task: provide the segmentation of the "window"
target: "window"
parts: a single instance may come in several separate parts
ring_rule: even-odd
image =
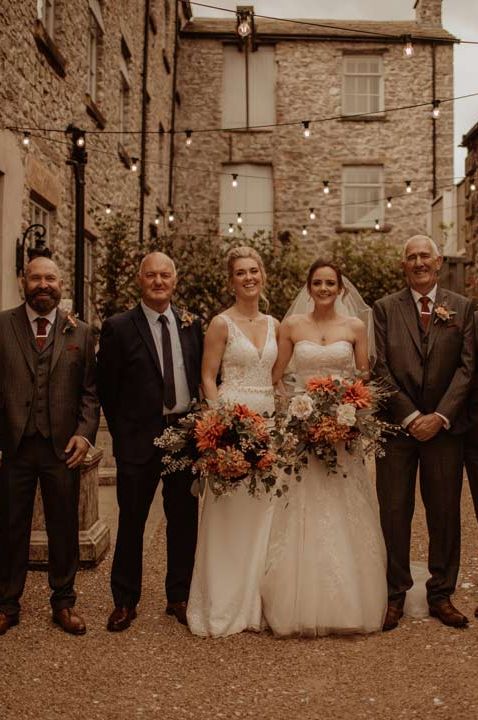
[[[383,166],[363,166],[347,166],[343,167],[342,184],[343,189],[342,196],[342,225],[356,227],[373,227],[376,220],[383,223]]]
[[[88,47],[88,86],[87,91],[92,101],[96,103],[98,92],[98,76],[99,62],[103,36],[105,30],[100,5],[98,0],[88,0],[89,10]]]
[[[37,11],[38,17],[41,21],[50,38],[54,38],[54,30],[55,22],[54,24],[55,5],[54,0],[38,0],[37,5]]]
[[[50,243],[52,227],[52,210],[40,201],[35,198],[30,198],[29,205],[29,212],[30,218],[29,223],[30,225],[37,224],[41,224],[46,228],[46,232],[43,238],[47,247],[50,247]]]
[[[126,146],[128,137],[125,133],[128,129],[130,118],[130,88],[131,84],[130,79],[129,69],[131,61],[131,55],[125,42],[122,41],[121,45],[120,68],[120,89],[119,112],[119,126],[120,134],[119,139],[122,144]]]
[[[348,115],[364,113],[378,113],[384,111],[383,86],[383,60],[381,56],[375,55],[345,55],[343,59],[343,90],[342,111],[343,115]]]
[[[249,237],[258,230],[273,231],[273,196],[272,167],[268,165],[242,164],[229,164],[223,166],[220,190],[220,233],[228,236],[231,222],[236,234],[239,228]],[[238,174],[238,187],[232,187],[232,174]],[[242,224],[238,227],[237,220],[239,212],[243,220]]]
[[[223,85],[223,110],[222,123],[224,128],[234,128],[265,125],[275,123],[276,119],[275,96],[275,51],[273,46],[262,46],[252,53],[247,44],[241,52],[236,45],[224,45]]]

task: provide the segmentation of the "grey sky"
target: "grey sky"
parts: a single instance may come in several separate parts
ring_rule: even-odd
[[[206,4],[235,9],[237,4],[252,4],[257,13],[279,17],[285,17],[325,19],[348,19],[401,20],[414,19],[413,0],[273,0],[199,0]],[[443,26],[461,39],[478,41],[478,15],[477,0],[443,0]],[[454,96],[478,92],[478,45],[463,45],[455,47],[454,68]],[[478,121],[478,97],[455,102],[455,176],[461,176],[464,172],[464,150],[458,147],[463,135]],[[223,16],[229,14],[201,7],[192,3],[193,14],[197,16]]]

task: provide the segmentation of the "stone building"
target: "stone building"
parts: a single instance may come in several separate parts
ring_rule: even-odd
[[[467,154],[465,162],[465,179],[463,183],[464,188],[463,193],[463,221],[461,227],[464,227],[464,240],[466,244],[468,257],[471,261],[470,274],[470,284],[472,288],[473,295],[478,296],[478,182],[478,122],[463,136],[462,144],[467,150]]]
[[[1,4],[0,20],[0,309],[12,306],[19,300],[15,252],[16,241],[31,223],[40,222],[46,226],[48,243],[65,272],[67,293],[71,295],[74,257],[74,185],[72,167],[66,164],[72,145],[72,136],[64,131],[72,124],[84,131],[87,155],[85,197],[86,223],[85,274],[86,318],[92,316],[91,297],[94,276],[95,244],[100,235],[99,222],[110,204],[112,211],[131,211],[134,218],[133,238],[147,237],[163,219],[170,200],[172,176],[169,166],[171,136],[165,131],[174,125],[174,115],[180,101],[180,85],[175,72],[178,37],[176,30],[190,15],[189,3],[170,0],[88,0],[74,4],[65,0],[20,0]],[[137,172],[131,170],[133,158],[139,159]]]
[[[289,22],[250,16],[254,31],[244,41],[238,36],[236,15],[223,19],[191,18],[180,32],[181,42],[178,71],[183,87],[176,128],[174,203],[179,230],[204,239],[243,232],[248,235],[261,228],[277,233],[288,230],[302,237],[314,253],[324,241],[346,232],[357,238],[364,234],[382,233],[397,242],[413,233],[429,231],[429,203],[443,188],[453,184],[453,103],[439,102],[440,117],[432,119],[433,102],[453,97],[453,36],[441,27],[441,0],[416,0],[414,21],[402,22],[301,20]],[[411,36],[414,56],[404,57],[404,46]],[[189,146],[185,143],[187,130],[192,130]],[[305,139],[304,128],[311,132]]]

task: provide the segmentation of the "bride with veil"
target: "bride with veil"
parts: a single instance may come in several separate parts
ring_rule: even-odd
[[[338,443],[336,472],[330,473],[323,462],[311,453],[300,482],[291,481],[286,497],[275,505],[265,573],[262,585],[263,610],[266,621],[276,636],[317,636],[335,633],[366,633],[381,630],[387,606],[386,552],[380,524],[376,496],[361,453],[357,449],[351,452]],[[301,392],[310,378],[330,375],[336,378],[352,377],[357,371],[367,375],[374,352],[373,329],[369,310],[354,287],[343,278],[339,268],[319,259],[309,269],[306,288],[302,291],[281,325],[278,356],[273,373],[274,382],[281,380],[287,368],[293,372],[294,391]]]

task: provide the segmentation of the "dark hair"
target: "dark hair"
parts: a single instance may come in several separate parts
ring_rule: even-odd
[[[341,291],[344,288],[341,269],[335,264],[331,262],[321,259],[317,259],[310,267],[308,272],[306,284],[309,292],[311,288],[312,279],[316,271],[321,268],[328,268],[332,269],[335,273],[337,277],[338,286]]]

